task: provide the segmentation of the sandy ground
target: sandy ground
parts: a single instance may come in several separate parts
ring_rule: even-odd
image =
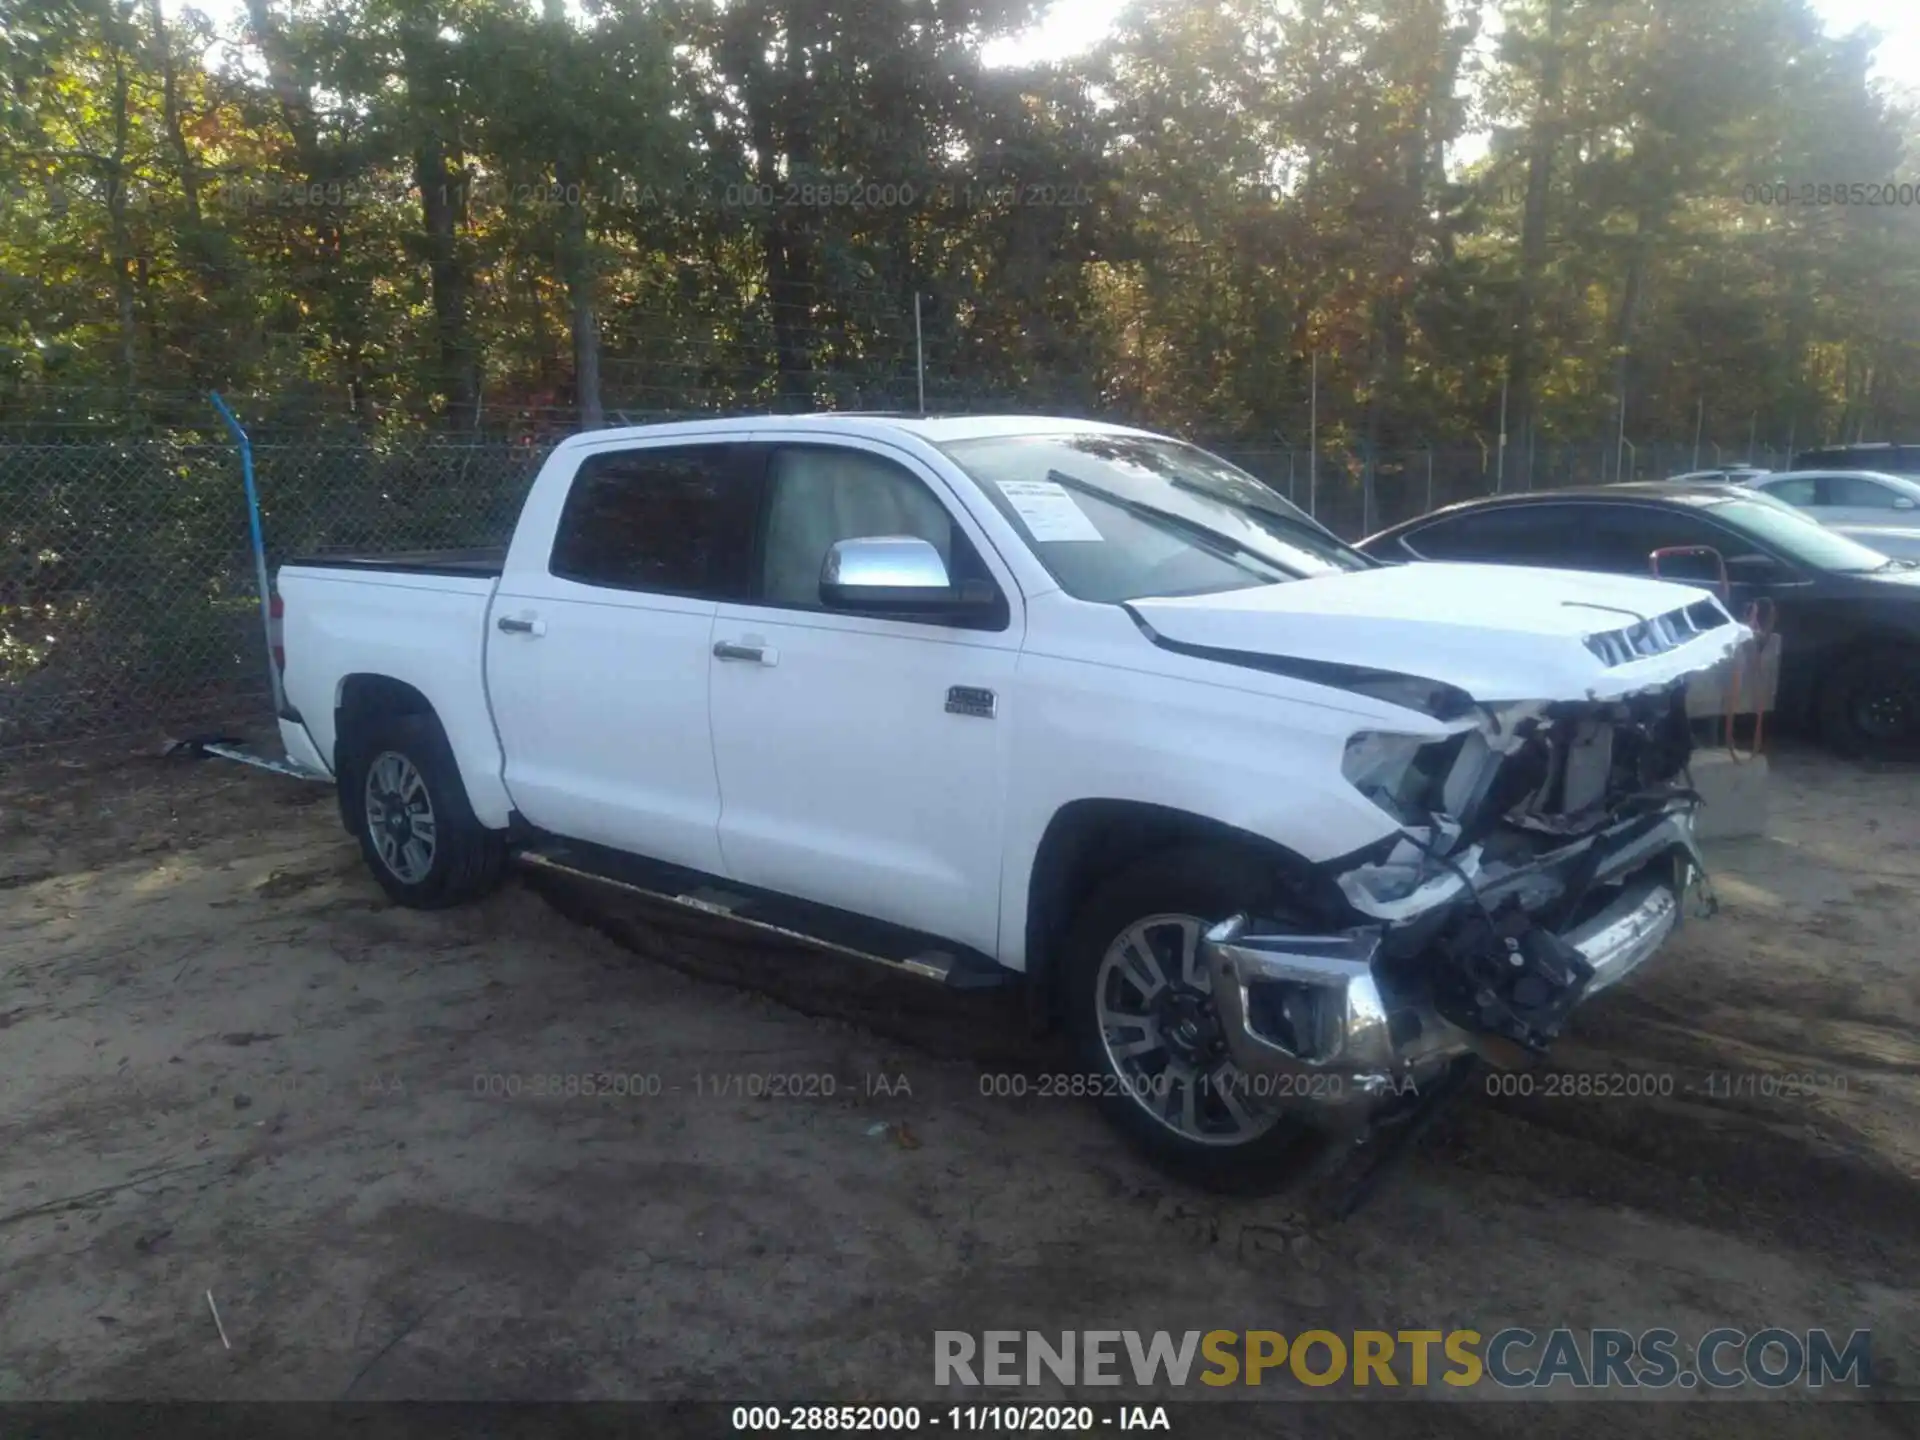
[[[1305,1194],[1230,1202],[1181,1190],[1134,1161],[1080,1102],[983,1095],[995,1074],[1042,1075],[1059,1062],[1002,998],[966,1000],[806,952],[747,946],[718,928],[519,879],[477,909],[426,915],[389,906],[338,826],[330,791],[220,763],[100,758],[15,765],[0,788],[0,1397],[931,1399],[934,1329],[1443,1328],[1530,1325],[1874,1329],[1880,1403],[1746,1406],[1801,1433],[1915,1434],[1920,1390],[1920,775],[1791,754],[1776,761],[1772,838],[1718,847],[1719,920],[1688,927],[1661,962],[1581,1013],[1559,1067],[1674,1076],[1669,1098],[1460,1098],[1368,1208],[1336,1223]],[[1410,1411],[1405,1433],[1539,1434],[1540,1409],[1496,1404]],[[1380,1434],[1381,1406],[1319,1405],[1318,1432]],[[1619,1407],[1557,1405],[1555,1431],[1614,1434]],[[1757,1093],[1712,1076],[1827,1076],[1816,1095]],[[1717,1434],[1725,1407],[1664,1404],[1669,1430]],[[802,1096],[753,1094],[745,1077],[789,1076]],[[212,1291],[232,1346],[224,1350],[203,1296]]]

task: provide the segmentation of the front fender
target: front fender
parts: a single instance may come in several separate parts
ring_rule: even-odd
[[[1091,799],[1138,804],[1184,814],[1271,843],[1312,866],[1353,854],[1399,834],[1397,823],[1348,783],[1341,772],[1347,739],[1356,731],[1383,723],[1379,717],[1241,688],[1083,662],[1023,655],[1011,748],[998,958],[1013,969],[1027,969],[1027,919],[1038,847],[1056,815],[1069,805]],[[1394,726],[1418,733],[1428,722],[1410,712],[1393,712],[1406,718]]]

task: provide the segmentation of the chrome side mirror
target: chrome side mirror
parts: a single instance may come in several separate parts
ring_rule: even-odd
[[[937,549],[926,539],[904,536],[882,536],[839,540],[832,545],[823,564],[820,586],[821,601],[829,608],[875,612],[927,613],[991,607],[995,598],[992,586],[972,583],[955,587]]]
[[[1892,508],[1897,511],[1913,511],[1916,507],[1916,502],[1911,498],[1904,496],[1896,496],[1892,503]]]

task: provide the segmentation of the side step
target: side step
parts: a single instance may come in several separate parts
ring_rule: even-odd
[[[333,777],[323,772],[311,770],[291,760],[258,755],[246,748],[244,741],[234,737],[220,735],[195,737],[168,743],[161,752],[164,756],[200,759],[221,758],[297,779],[333,783]]]
[[[882,966],[958,990],[985,990],[1012,983],[1016,974],[984,955],[898,926],[784,897],[734,887],[695,872],[591,845],[555,842],[521,849],[516,858],[523,864],[607,886],[656,902],[721,919],[763,933]]]

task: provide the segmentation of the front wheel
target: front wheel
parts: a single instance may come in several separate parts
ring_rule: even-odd
[[[342,809],[376,880],[397,903],[415,908],[444,908],[480,897],[498,886],[508,856],[504,834],[484,828],[473,814],[451,748],[437,720],[428,714],[378,717],[357,726],[339,770]]]
[[[1866,652],[1842,661],[1823,681],[1818,699],[1822,736],[1832,748],[1844,755],[1878,759],[1908,756],[1920,750],[1920,653],[1898,649]]]
[[[1199,847],[1164,852],[1129,865],[1093,888],[1069,928],[1062,969],[1068,1023],[1080,1063],[1099,1082],[1095,1091],[1105,1115],[1152,1163],[1177,1178],[1211,1191],[1266,1194],[1301,1177],[1326,1140],[1314,1126],[1264,1109],[1229,1056],[1200,953],[1200,940],[1209,927],[1234,913],[1257,908],[1270,912],[1271,876],[1259,862],[1236,851]]]

